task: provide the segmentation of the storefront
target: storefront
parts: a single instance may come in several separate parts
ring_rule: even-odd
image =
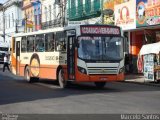
[[[140,50],[143,45],[153,43],[160,41],[160,1],[156,0],[155,1],[151,0],[130,0],[130,1],[123,3],[119,5],[115,5],[114,9],[115,17],[115,25],[121,26],[124,32],[124,36],[127,40],[126,41],[126,46],[128,43],[129,48],[127,53],[126,51],[126,56],[130,58],[126,58],[126,62],[127,60],[130,61],[125,63],[130,65],[129,66],[127,72],[132,73],[138,73],[137,66],[137,58]]]

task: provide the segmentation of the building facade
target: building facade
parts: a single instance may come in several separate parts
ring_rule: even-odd
[[[42,12],[41,5],[41,1],[37,0],[32,0],[32,4],[34,11],[34,30],[36,31],[41,29],[41,21],[42,14],[41,10]]]
[[[42,29],[46,29],[56,27],[64,26],[65,24],[65,15],[66,1],[64,0],[43,0],[42,3]]]
[[[23,23],[24,27],[24,31],[27,32],[31,32],[35,31],[34,18],[34,8],[32,4],[32,1],[30,0],[23,0],[22,11]]]
[[[10,0],[6,2],[5,2],[2,7],[0,11],[0,23],[3,23],[0,26],[0,31],[1,35],[0,39],[7,43],[10,48],[10,46],[12,33],[13,34],[17,32],[23,32],[22,23],[21,25],[22,21],[22,14],[21,5],[21,1],[17,0]]]
[[[128,72],[133,73],[138,73],[137,66],[137,60],[139,52],[142,46],[146,44],[153,43],[160,41],[160,15],[160,1],[158,0],[132,0],[122,1],[120,0],[119,2],[110,0],[111,1],[106,0],[104,3],[105,8],[103,9],[112,9],[114,12],[114,24],[120,26],[124,32],[124,36],[126,40],[126,44],[128,48],[127,47],[126,53],[127,57],[126,62],[129,66]]]
[[[101,22],[101,17],[100,19],[102,7],[102,0],[67,0],[67,11],[68,15],[67,17],[69,21],[83,21],[91,23]]]

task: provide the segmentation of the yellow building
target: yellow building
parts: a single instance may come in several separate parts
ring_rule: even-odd
[[[22,9],[23,11],[23,15],[22,15],[25,21],[25,26],[24,29],[25,27],[25,32],[32,32],[34,29],[34,6],[33,8],[31,0],[23,0],[23,5]]]

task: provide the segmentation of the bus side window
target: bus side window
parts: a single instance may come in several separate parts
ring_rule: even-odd
[[[27,50],[27,46],[26,37],[22,37],[21,44],[21,52],[26,52]]]
[[[50,34],[46,34],[45,37],[45,51],[50,52],[50,51],[54,51],[55,40],[54,37],[54,33],[48,33]]]
[[[27,52],[34,52],[34,42],[35,36],[28,36],[27,39]]]
[[[65,40],[66,36],[64,32],[57,32],[55,36],[56,44],[56,51],[66,51],[66,38]]]
[[[44,35],[43,34],[41,35],[37,35],[35,41],[35,51],[38,52],[44,52]]]

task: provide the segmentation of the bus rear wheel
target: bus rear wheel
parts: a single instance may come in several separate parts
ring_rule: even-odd
[[[63,69],[60,69],[58,73],[58,80],[60,88],[65,88],[66,86],[66,82],[64,78],[64,73]]]
[[[30,72],[28,67],[26,67],[25,72],[25,80],[27,80],[27,82],[32,83],[33,82],[33,78],[31,77],[30,76]]]
[[[96,87],[99,88],[104,88],[104,87],[106,84],[106,82],[95,82]]]

